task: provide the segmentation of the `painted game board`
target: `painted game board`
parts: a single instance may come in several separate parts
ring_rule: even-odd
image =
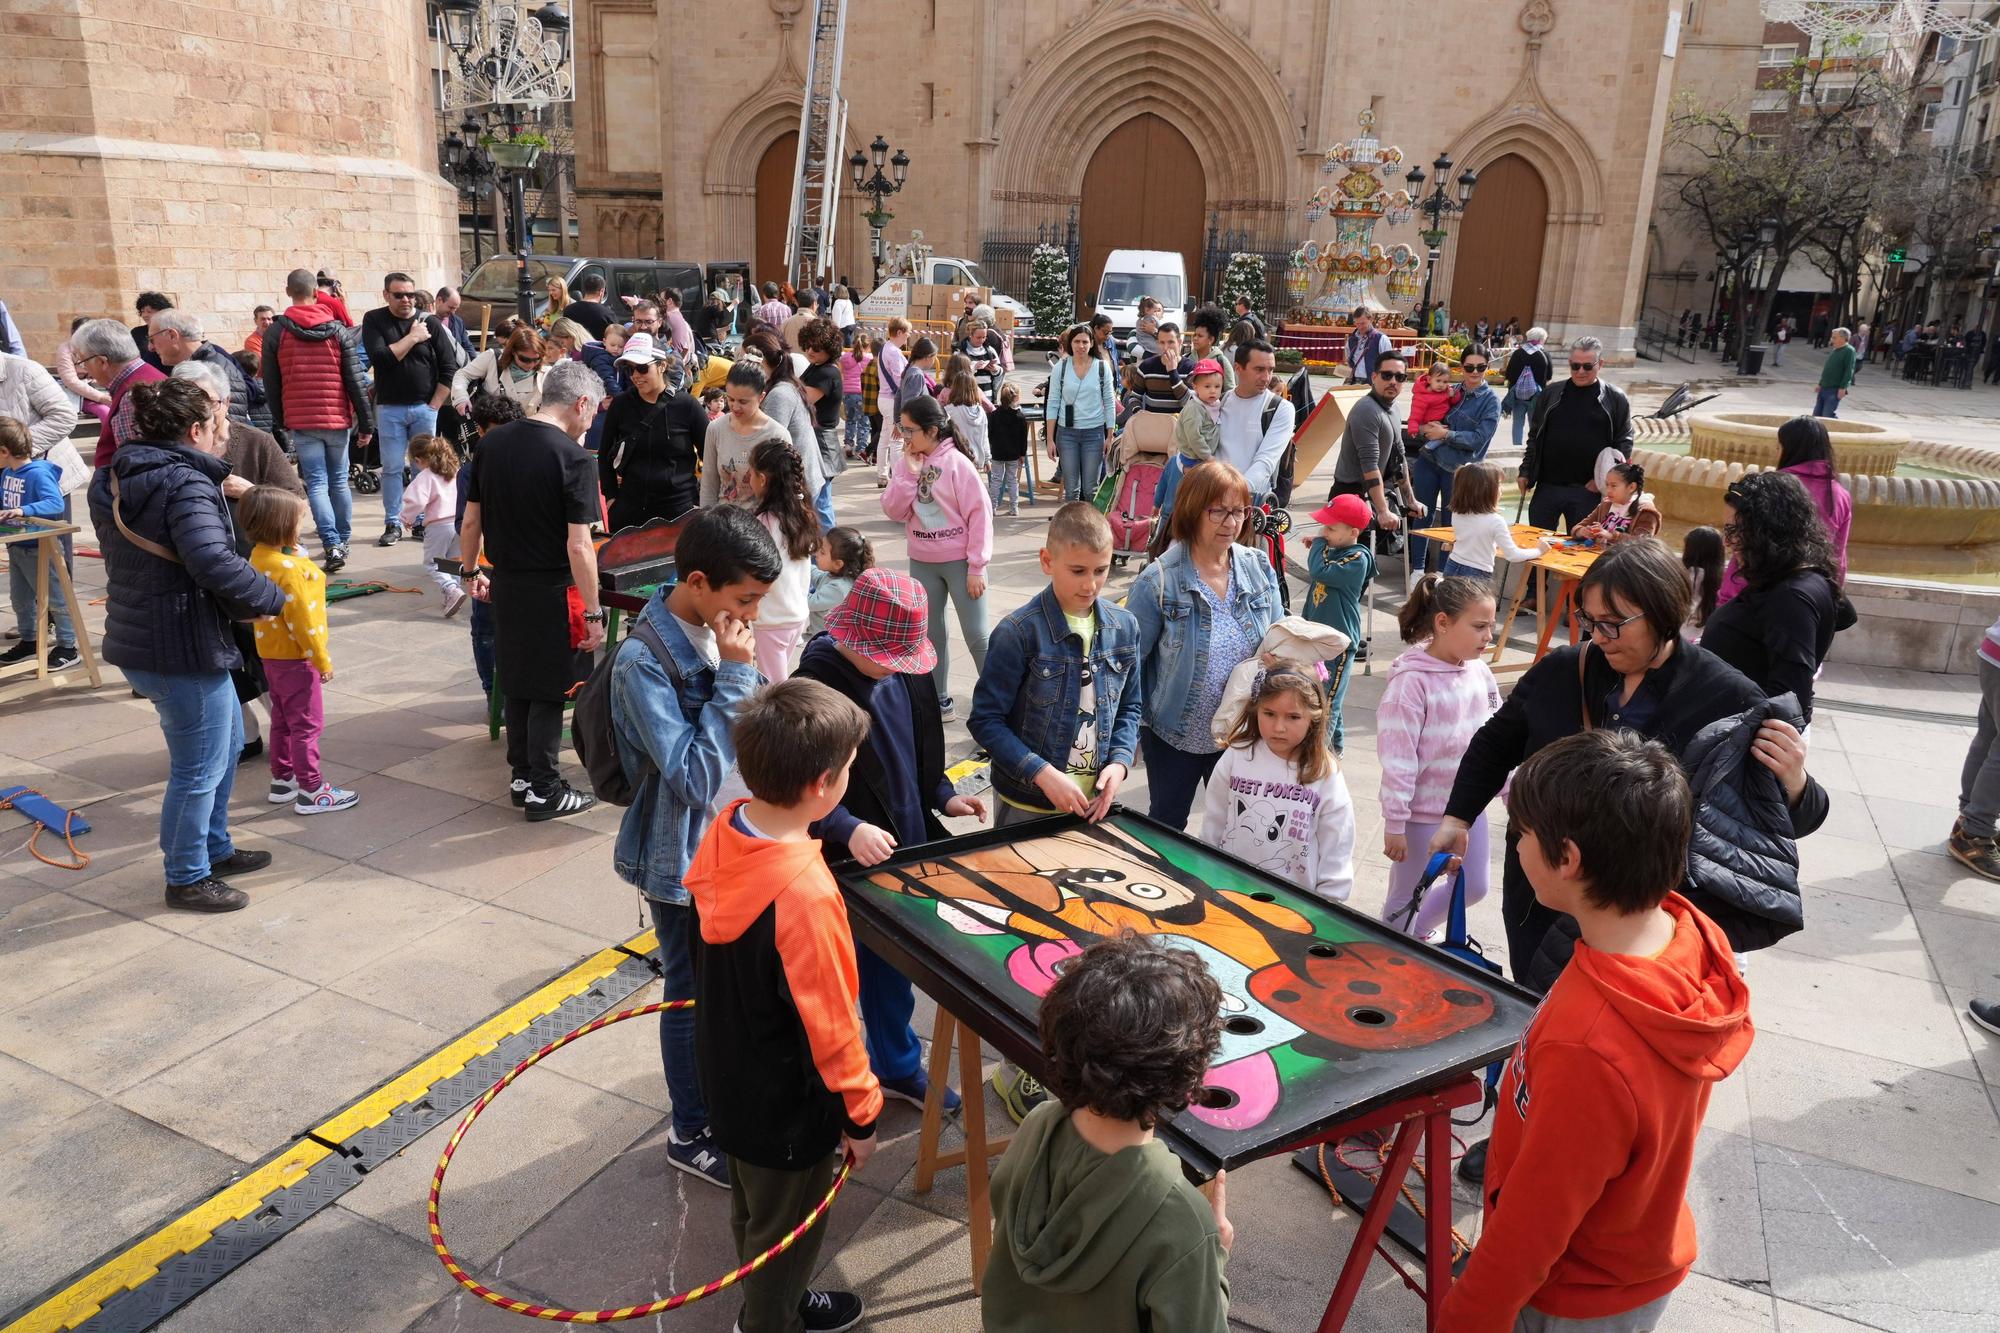
[[[1096,827],[1062,816],[911,848],[873,869],[845,866],[840,876],[856,934],[1009,1057],[1034,1073],[1040,1066],[1035,1014],[1059,964],[1097,938],[1127,927],[1197,953],[1225,992],[1222,1047],[1198,1102],[1161,1130],[1187,1166],[1204,1175],[1270,1154],[1338,1122],[1485,1065],[1513,1046],[1532,1014],[1534,998],[1497,977],[1415,942],[1368,917],[1319,900],[1255,868],[1130,812],[1118,811]]]

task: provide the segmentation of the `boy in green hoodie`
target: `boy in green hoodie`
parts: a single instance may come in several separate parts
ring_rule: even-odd
[[[995,1239],[982,1284],[982,1316],[985,1333],[1130,1333],[1169,1328],[1186,1333],[1227,1333],[1228,1287],[1222,1268],[1234,1235],[1225,1208],[1225,1172],[1200,1191],[1186,1181],[1176,1158],[1153,1134],[1158,1119],[1186,1108],[1219,1049],[1221,991],[1195,955],[1128,933],[1096,944],[1068,964],[1041,1003],[1039,1025],[1047,1066],[1041,1081],[1053,1096],[1028,1114],[991,1179]]]

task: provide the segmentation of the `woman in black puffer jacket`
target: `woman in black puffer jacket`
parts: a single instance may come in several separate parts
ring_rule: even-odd
[[[242,662],[230,623],[280,612],[285,595],[239,554],[224,492],[224,412],[197,383],[180,379],[138,386],[132,391],[140,439],[124,444],[91,483],[90,508],[106,563],[108,598],[103,654],[158,711],[171,762],[161,832],[168,906],[208,912],[238,910],[249,900],[220,876],[258,870],[270,862],[270,853],[235,850],[228,829],[228,809],[238,754],[243,744],[242,722],[229,672]]]

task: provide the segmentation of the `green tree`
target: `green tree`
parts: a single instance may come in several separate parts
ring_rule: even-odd
[[[1030,282],[1027,303],[1034,316],[1037,334],[1054,336],[1073,321],[1075,309],[1067,251],[1052,245],[1038,245],[1032,256]]]

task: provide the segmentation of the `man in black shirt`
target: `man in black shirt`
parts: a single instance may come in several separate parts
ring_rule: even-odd
[[[417,287],[408,273],[390,272],[384,279],[385,306],[365,313],[361,325],[362,342],[373,372],[381,459],[381,487],[385,525],[378,545],[393,546],[403,535],[400,521],[408,441],[417,435],[436,434],[438,410],[448,396],[457,356],[442,322],[416,309]]]
[[[565,309],[565,316],[583,326],[593,339],[601,340],[607,327],[613,323],[626,322],[604,303],[606,284],[603,274],[592,272],[584,277],[579,284],[580,298],[571,302]]]
[[[504,692],[512,800],[534,822],[577,814],[595,804],[595,797],[570,787],[559,775],[558,758],[565,699],[588,672],[587,655],[604,645],[605,631],[590,524],[599,518],[596,466],[579,442],[596,416],[604,385],[583,362],[563,360],[547,371],[540,408],[531,416],[493,430],[482,439],[461,525],[462,566],[476,570],[483,543],[493,572],[476,574],[469,587],[475,598],[491,601],[495,620],[498,687]],[[572,640],[569,591],[573,586],[581,597],[583,626],[580,642]]]
[[[1597,338],[1585,336],[1573,341],[1569,354],[1570,379],[1552,383],[1535,399],[1527,444],[1518,479],[1521,490],[1532,492],[1529,513],[1533,525],[1554,531],[1560,518],[1566,530],[1575,528],[1599,502],[1594,480],[1596,460],[1605,448],[1615,448],[1622,457],[1630,457],[1633,441],[1630,406],[1622,391],[1601,380],[1602,344]]]

